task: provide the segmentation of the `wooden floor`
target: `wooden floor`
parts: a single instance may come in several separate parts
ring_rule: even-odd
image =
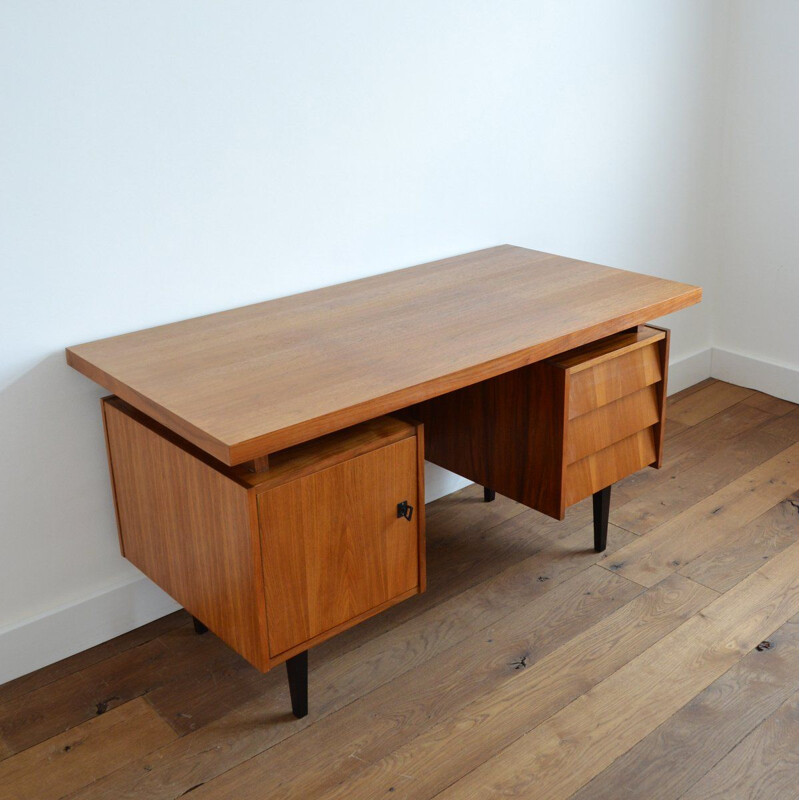
[[[545,798],[687,800],[797,797],[798,679],[797,406],[722,382],[707,381],[670,398],[665,467],[633,475],[613,489],[608,552],[601,557],[592,551],[591,502],[580,503],[561,524],[503,498],[486,505],[474,486],[429,505],[428,591],[310,651],[310,715],[302,721],[291,717],[284,669],[261,676],[211,634],[197,636],[183,611],[0,687],[0,798],[178,798],[349,798]]]

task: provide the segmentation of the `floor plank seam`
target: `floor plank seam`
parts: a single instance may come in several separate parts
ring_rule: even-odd
[[[743,401],[748,398],[743,399],[732,405],[722,409],[710,416],[693,424],[679,423],[686,426],[685,429],[680,431],[670,438],[671,445],[677,442],[684,437],[689,438],[692,433],[696,433],[696,428],[709,424],[722,414],[729,413],[735,408],[740,405],[748,405]],[[756,409],[766,415],[765,419],[748,429],[748,433],[760,431],[763,428],[773,424],[777,421],[792,414],[796,413],[796,408],[783,414],[775,415],[760,409]],[[667,412],[667,422],[677,422],[677,420],[671,419]],[[725,443],[722,443],[719,449],[724,449]]]
[[[531,729],[516,738],[491,757],[491,758],[462,775],[458,780],[453,782],[451,786],[460,781],[477,770],[482,768],[487,763],[497,758],[503,752],[514,746],[517,743],[525,736],[529,734],[537,728],[547,724],[548,720],[560,713],[565,709],[577,702],[588,693],[588,692],[564,706],[545,720],[541,720]],[[661,646],[663,641],[668,637],[663,637],[660,640],[644,650],[622,666],[607,676],[601,681],[590,689],[589,692],[593,691],[610,681],[622,670],[629,666],[631,663],[640,659],[645,660],[646,654],[651,651]],[[723,595],[714,598],[699,611],[675,629],[676,631],[690,624],[695,617],[702,617],[713,624],[716,618],[705,613],[709,605],[718,601]],[[750,651],[749,650],[741,653],[731,665],[731,668],[740,662]],[[595,773],[574,791],[578,791],[587,785],[601,770]],[[716,676],[707,683],[703,684],[701,689],[694,696],[704,690],[720,676]],[[648,731],[634,743],[633,747],[646,736],[650,734],[655,727]],[[774,635],[774,633],[781,625],[785,624],[786,620],[784,620],[774,628],[768,635]],[[772,561],[777,557],[773,557]],[[672,635],[667,633],[667,636]],[[613,683],[608,684],[613,686]],[[603,769],[607,768],[608,764]],[[443,792],[439,792],[441,795]],[[625,752],[629,749],[628,747]],[[624,753],[619,754],[623,755]]]
[[[580,699],[584,693],[568,701],[558,708],[553,710],[547,715],[538,720],[534,726],[526,730],[491,756],[489,760],[494,758],[540,726],[546,725],[550,720],[566,708]],[[643,656],[660,643],[661,638],[634,656],[591,687],[593,689],[605,682],[633,661]],[[435,794],[426,800],[433,800],[448,791],[454,785],[482,767],[486,762],[484,761],[460,775]],[[707,606],[716,601],[720,595],[716,591],[713,597],[709,597],[708,602],[695,613],[673,629],[677,630],[694,617],[700,615]],[[646,592],[655,590],[655,587],[643,587],[643,591],[629,601],[626,606]]]
[[[699,780],[712,770],[723,760],[766,719],[775,711],[768,711],[764,716],[755,721],[750,728],[743,732],[740,737],[713,761],[697,780]],[[663,728],[669,726],[675,716],[688,707],[709,687],[702,689],[683,706],[656,727],[651,730],[647,736],[656,734]],[[628,754],[633,747],[619,754],[605,769],[593,776],[574,792],[567,800],[576,796],[597,777],[607,770],[611,770],[614,765]],[[753,653],[753,650],[745,653],[715,680],[721,681],[728,675],[737,669],[742,660]],[[773,637],[782,627],[790,623],[791,619],[778,626],[766,635],[766,639]],[[797,691],[797,682],[787,692],[783,702],[792,695],[792,690]],[[679,800],[685,796],[693,787],[689,788],[675,799]]]
[[[379,691],[387,684],[400,677],[415,667],[410,667],[409,669],[371,688],[367,693],[356,696],[341,706],[333,709],[323,716],[317,718],[300,729],[291,733],[284,738],[273,742],[268,746],[244,760],[228,768],[208,779],[205,783],[210,783],[221,778],[230,772],[238,769],[248,762],[262,755],[274,747],[281,745],[306,730],[316,722],[321,721],[335,714],[342,713],[351,705]],[[498,625],[503,619],[518,612],[520,607],[516,607],[479,629],[468,635],[470,636],[477,635]],[[420,666],[461,646],[460,640],[439,653],[433,654],[430,658],[416,666]],[[576,579],[586,571],[597,565],[597,561],[595,561],[570,576],[567,580]],[[632,581],[628,581],[640,591],[619,608],[623,608],[647,590]],[[508,570],[514,568],[512,565],[482,582],[486,582]],[[544,594],[522,605],[527,605],[541,599],[549,593],[549,591]],[[567,582],[566,580],[553,586],[553,590]],[[565,641],[561,646],[568,644],[572,639]],[[579,528],[574,533],[578,533],[583,529]],[[624,576],[614,576],[619,578]]]

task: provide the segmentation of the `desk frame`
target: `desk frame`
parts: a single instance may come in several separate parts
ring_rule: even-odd
[[[506,245],[306,293],[68,348],[67,363],[124,400],[142,428],[156,433],[159,451],[197,473],[205,491],[230,493],[230,517],[241,527],[258,525],[256,509],[237,510],[238,493],[291,469],[296,481],[311,468],[319,471],[366,451],[383,446],[381,437],[400,423],[382,415],[405,411],[422,418],[430,428],[433,460],[483,484],[485,501],[492,502],[496,490],[560,519],[566,506],[589,494],[593,496],[594,548],[605,550],[612,482],[649,462],[641,459],[649,453],[654,467],[660,463],[669,338],[661,336],[659,375],[638,383],[634,409],[650,433],[630,446],[617,471],[609,470],[617,455],[587,466],[579,488],[567,483],[567,461],[541,497],[490,478],[503,456],[487,448],[482,457],[489,470],[470,465],[469,458],[440,456],[444,451],[463,449],[452,433],[437,432],[437,410],[457,396],[479,396],[485,387],[528,381],[531,374],[576,369],[573,356],[553,368],[554,357],[581,346],[595,347],[589,366],[622,353],[604,355],[604,343],[651,320],[700,301],[700,288]],[[297,645],[276,658],[254,634],[245,637],[210,608],[210,615],[195,614],[195,629],[199,635],[211,627],[262,670],[285,660],[294,714],[301,717],[308,711],[307,647]],[[536,465],[532,477],[539,481],[548,459],[566,458],[562,447],[569,418],[567,392],[555,382],[564,406],[555,415],[560,430],[538,462],[514,446],[508,471],[522,473]],[[240,549],[244,572],[253,571],[250,625],[253,631],[264,629],[263,585],[259,588],[260,563],[247,566],[248,551],[260,560],[257,526],[252,545]],[[424,533],[421,529],[418,585],[332,629],[332,634],[424,588]],[[142,442],[120,452],[118,432],[109,432],[109,453],[117,446],[117,460],[135,459]],[[418,425],[418,515],[422,525],[422,427]],[[213,525],[205,532],[211,551],[225,542]],[[484,423],[487,418],[479,404],[463,421]],[[623,446],[601,429],[598,435],[609,451]],[[158,570],[161,587],[180,595],[167,573]],[[174,516],[171,512],[150,522],[153,535]],[[648,343],[636,342],[626,348],[653,350]],[[653,363],[636,366],[644,372],[655,369]],[[589,406],[621,402],[612,397]]]

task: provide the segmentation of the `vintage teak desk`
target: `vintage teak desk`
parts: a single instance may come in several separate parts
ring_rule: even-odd
[[[486,501],[497,491],[559,520],[574,502],[594,496],[595,548],[604,550],[612,483],[648,465],[659,466],[662,452],[669,332],[644,323],[700,301],[700,288],[512,246],[501,246],[292,296],[67,348],[67,363],[115,394],[101,402],[122,554],[192,613],[198,633],[209,628],[262,672],[286,662],[293,710],[298,717],[307,713],[307,651],[311,646],[425,589],[423,458],[483,484]]]

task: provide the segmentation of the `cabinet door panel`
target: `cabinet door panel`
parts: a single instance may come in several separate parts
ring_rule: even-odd
[[[417,498],[417,470],[416,439],[411,437],[265,492],[258,500],[259,521],[262,537],[270,652],[273,657],[380,605],[418,585],[418,508],[410,521],[397,516],[397,504],[405,500],[415,506]]]

